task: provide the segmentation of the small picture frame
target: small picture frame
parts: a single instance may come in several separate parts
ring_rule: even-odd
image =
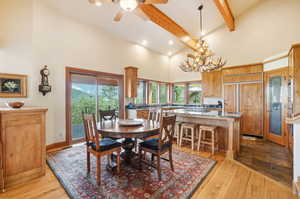
[[[26,98],[27,96],[27,76],[25,75],[10,74],[0,73],[0,98]]]

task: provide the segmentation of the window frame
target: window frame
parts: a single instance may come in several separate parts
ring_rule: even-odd
[[[196,105],[198,104],[193,104],[189,103],[189,88],[190,84],[200,84],[200,85],[202,89],[202,82],[200,81],[187,81],[185,82],[178,82],[172,83],[172,89],[171,94],[172,94],[171,98],[171,102],[174,104],[179,104],[177,105],[186,104]],[[184,85],[184,103],[175,103],[174,98],[174,86],[176,85]],[[200,99],[200,103],[201,105],[202,101],[203,96],[201,96]]]

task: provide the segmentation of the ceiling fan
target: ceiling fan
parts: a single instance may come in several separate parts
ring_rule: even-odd
[[[120,5],[121,9],[116,15],[114,18],[115,23],[116,22],[119,22],[122,18],[127,12],[134,12],[134,14],[142,18],[143,20],[148,21],[149,19],[149,17],[140,9],[140,5],[145,4],[164,4],[168,3],[168,0],[90,0],[88,1],[92,4],[99,4],[107,2],[108,3],[117,3]]]

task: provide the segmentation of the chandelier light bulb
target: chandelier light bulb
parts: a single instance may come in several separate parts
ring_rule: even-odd
[[[137,0],[120,0],[120,7],[124,10],[128,12],[130,12],[134,10],[138,5],[138,4]]]

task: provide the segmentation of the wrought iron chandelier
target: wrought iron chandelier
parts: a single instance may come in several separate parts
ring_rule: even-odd
[[[223,67],[226,63],[221,57],[215,57],[213,53],[209,48],[208,43],[204,40],[202,39],[203,23],[202,15],[203,5],[200,5],[198,9],[200,13],[200,31],[201,35],[196,45],[196,49],[193,54],[188,54],[186,60],[179,66],[183,72],[208,72],[212,71],[217,70]]]

